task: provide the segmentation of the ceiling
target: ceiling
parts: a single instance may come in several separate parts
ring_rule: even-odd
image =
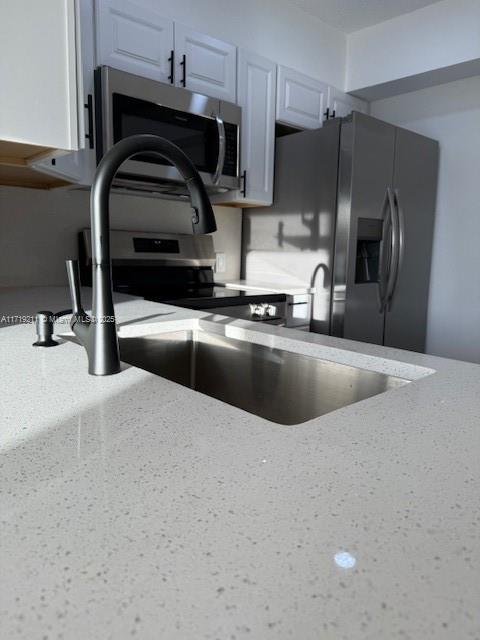
[[[413,11],[434,3],[439,0],[288,0],[293,4],[310,14],[315,16],[331,26],[347,33],[358,30]]]

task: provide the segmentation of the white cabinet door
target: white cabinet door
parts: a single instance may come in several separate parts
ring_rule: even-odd
[[[77,23],[77,40],[80,44],[79,49],[78,69],[79,117],[80,122],[79,133],[85,139],[82,143],[83,148],[75,152],[63,154],[53,153],[42,159],[34,160],[31,164],[37,171],[63,179],[68,182],[87,186],[91,185],[96,166],[95,150],[90,146],[94,141],[94,105],[93,101],[94,93],[94,19],[93,0],[82,0],[78,5],[79,11],[76,17]],[[90,112],[84,107],[90,103]]]
[[[275,137],[276,64],[255,54],[240,50],[238,68],[238,102],[242,109],[241,154],[241,164],[244,181],[245,200],[258,204],[271,205],[273,198],[274,157]]]
[[[248,205],[267,206],[272,204],[273,196],[275,129],[276,66],[276,64],[251,52],[239,49],[238,54],[238,103],[242,109],[241,142],[240,148],[241,170],[243,178],[242,191],[231,192],[212,197],[215,203],[233,204],[240,207]]]
[[[235,103],[236,99],[236,47],[230,44],[193,30],[175,22],[175,85],[185,87],[192,91]]]
[[[332,86],[329,86],[328,91],[328,103],[329,117],[344,117],[349,115],[353,109],[368,114],[368,103],[360,99],[345,93]]]
[[[328,90],[328,85],[322,82],[283,66],[278,66],[277,85],[277,121],[304,129],[310,129],[321,128],[327,106]]]
[[[170,82],[171,68],[170,63],[171,53],[174,49],[173,28],[173,21],[165,18],[156,11],[144,7],[127,0],[96,0],[96,11],[97,64],[106,65],[128,72],[163,82]]]
[[[81,107],[78,103],[76,16],[76,2],[61,0],[51,0],[42,3],[37,0],[6,1],[0,2],[0,140],[6,144],[2,146],[2,156],[26,159],[34,152],[30,146],[39,146],[38,153],[46,149],[75,150],[83,146],[83,140],[79,140],[78,127]],[[16,142],[25,147],[13,146]]]

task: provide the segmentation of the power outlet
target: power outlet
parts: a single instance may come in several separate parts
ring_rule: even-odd
[[[222,252],[218,252],[214,255],[216,256],[215,271],[217,273],[225,273],[226,271],[226,254]]]

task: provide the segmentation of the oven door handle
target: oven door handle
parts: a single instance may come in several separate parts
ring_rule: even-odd
[[[218,160],[215,172],[212,175],[212,181],[215,186],[218,183],[223,169],[225,158],[226,147],[225,128],[223,120],[220,116],[216,115],[215,118],[217,126],[218,134]]]

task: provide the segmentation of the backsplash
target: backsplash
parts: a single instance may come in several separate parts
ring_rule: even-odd
[[[77,257],[77,232],[83,228],[89,226],[89,192],[82,190],[69,190],[61,189],[45,191],[11,187],[0,187],[0,287],[58,285],[66,284],[65,259]],[[190,210],[187,203],[113,193],[111,197],[110,213],[112,229],[151,231],[170,233],[189,233],[191,229]],[[237,209],[226,207],[214,207],[218,230],[213,236],[215,251],[226,253],[226,271],[215,275],[217,281],[237,280],[240,276],[241,226],[242,213]]]
[[[328,240],[331,234],[329,218],[328,214],[299,211],[296,203],[291,203],[291,207],[285,207],[285,211],[275,210],[244,209],[243,221],[242,277],[252,281],[281,282],[289,286],[323,286],[325,274],[321,267],[328,259]]]

